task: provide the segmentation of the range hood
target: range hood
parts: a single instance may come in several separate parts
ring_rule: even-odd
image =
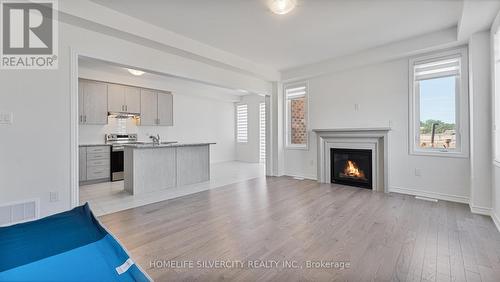
[[[120,112],[108,112],[108,116],[111,117],[119,119],[135,118],[139,118],[140,117],[140,113],[136,113]]]

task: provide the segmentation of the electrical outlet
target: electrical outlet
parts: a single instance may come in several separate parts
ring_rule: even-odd
[[[414,174],[416,175],[414,176],[420,177],[421,175],[421,169],[417,168],[415,168]]]
[[[51,202],[55,202],[59,201],[59,197],[58,192],[50,192],[49,201]]]
[[[12,124],[13,122],[13,113],[1,112],[0,115],[0,124]]]

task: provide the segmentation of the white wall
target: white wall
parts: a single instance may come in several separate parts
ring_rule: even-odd
[[[492,122],[491,115],[491,109],[492,99],[491,95],[490,48],[490,35],[489,31],[483,31],[472,35],[469,42],[469,59],[470,63],[469,68],[470,107],[471,157],[471,193],[470,206],[473,212],[486,214],[490,214],[491,207],[492,175],[492,159],[493,161],[491,126]]]
[[[417,156],[408,155],[408,58],[396,60],[333,73],[309,79],[309,150],[285,150],[285,174],[310,178],[316,178],[316,138],[310,130],[318,128],[383,127],[393,127],[390,133],[389,156],[390,165],[389,169],[390,185],[389,189],[412,194],[422,193],[439,198],[445,198],[457,201],[467,202],[469,197],[470,170],[468,158],[457,158]],[[421,169],[421,176],[415,176],[415,169]],[[354,104],[359,104],[359,111],[355,111]]]
[[[84,78],[169,91],[173,92],[174,104],[174,126],[137,126],[133,119],[125,120],[127,133],[137,133],[140,141],[150,141],[148,136],[160,134],[162,140],[167,141],[190,142],[213,142],[218,143],[211,146],[211,163],[235,160],[235,145],[234,134],[235,124],[233,100],[240,100],[236,95],[227,98],[228,94],[215,92],[212,87],[205,87],[196,83],[174,78],[164,78],[146,79],[125,74],[122,75],[84,68],[80,68],[79,75]],[[105,133],[118,133],[119,128],[117,118],[108,118],[108,125],[79,125],[79,138],[80,144],[93,143],[103,143]]]
[[[493,168],[493,180],[492,201],[492,207],[491,216],[493,219],[496,225],[498,230],[500,231],[500,166],[498,165],[494,165]]]
[[[260,140],[259,125],[260,118],[259,115],[259,105],[261,102],[265,102],[265,97],[257,95],[244,95],[238,104],[248,104],[248,143],[236,143],[236,159],[240,161],[256,163],[260,162],[259,148]]]
[[[494,137],[492,156],[495,160],[492,167],[493,172],[492,173],[492,208],[491,215],[498,229],[500,230],[500,163],[498,158],[500,150],[498,140],[499,136],[494,136],[498,134],[499,126],[498,122],[500,119],[499,105],[500,91],[500,69],[496,69],[494,59],[490,59],[492,73],[491,76],[491,86],[493,90],[492,101],[493,99],[492,108],[492,119],[494,122],[492,128],[492,133]],[[494,55],[495,49],[495,33],[500,29],[500,13],[498,13],[490,31],[490,51],[491,57],[496,59]]]
[[[60,22],[59,27],[59,68],[55,70],[0,70],[0,84],[2,88],[0,95],[0,107],[2,111],[14,113],[14,124],[0,126],[0,204],[34,198],[40,199],[40,210],[42,216],[69,209],[71,205],[70,196],[70,170],[71,166],[70,155],[70,74],[71,48],[92,57],[101,58],[144,69],[148,69],[163,73],[181,73],[185,76],[194,75],[200,80],[213,82],[221,86],[229,83],[232,88],[248,89],[248,86],[253,85],[252,89],[271,89],[270,83],[253,77],[197,62],[121,39],[70,25]],[[49,195],[51,191],[59,193],[59,201],[49,202]]]

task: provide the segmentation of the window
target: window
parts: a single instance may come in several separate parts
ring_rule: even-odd
[[[467,156],[468,114],[467,61],[467,55],[465,49],[462,49],[416,59],[410,61],[410,101],[411,105],[410,122],[410,154],[461,156]]]
[[[260,160],[261,162],[265,162],[266,158],[266,134],[265,136],[266,130],[266,106],[264,102],[259,103],[259,131],[260,135],[259,144],[259,150]]]
[[[307,83],[301,83],[299,84],[293,84],[285,86],[284,92],[286,104],[286,113],[287,147],[292,148],[307,148],[308,143],[307,120]]]
[[[246,104],[236,105],[237,129],[237,142],[241,143],[245,143],[248,142],[248,107]]]

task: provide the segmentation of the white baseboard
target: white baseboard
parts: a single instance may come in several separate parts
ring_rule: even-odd
[[[471,204],[469,204],[471,212],[475,214],[478,214],[490,216],[492,215],[492,209],[490,208],[475,206],[474,206]]]
[[[440,200],[469,204],[469,197],[454,195],[447,194],[435,192],[418,190],[414,189],[403,188],[399,187],[391,186],[388,192],[393,192],[403,194],[418,196],[437,199]]]
[[[286,176],[288,176],[296,178],[302,178],[310,180],[315,180],[316,182],[317,178],[316,176],[308,175],[300,175],[285,173]]]
[[[500,217],[496,214],[494,210],[492,210],[490,214],[493,221],[498,231],[500,232]]]

